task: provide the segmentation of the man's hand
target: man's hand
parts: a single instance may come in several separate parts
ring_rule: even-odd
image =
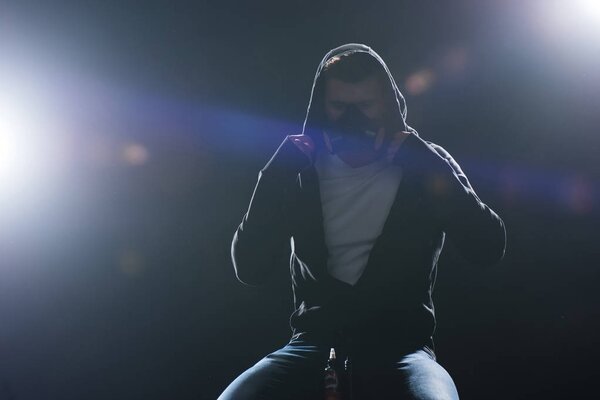
[[[386,157],[388,161],[392,161],[394,157],[404,141],[412,133],[405,131],[399,131],[392,134],[391,138],[387,138],[388,144],[386,150]],[[381,127],[378,131],[377,135],[374,142],[374,149],[379,150],[383,144],[387,133],[384,127]]]
[[[315,148],[315,145],[313,141],[309,136],[304,134],[298,135],[288,135],[289,139],[305,154],[306,154],[312,164],[313,161],[313,156]]]

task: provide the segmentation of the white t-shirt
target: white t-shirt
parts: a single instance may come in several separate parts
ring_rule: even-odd
[[[315,166],[319,180],[324,223],[325,239],[329,254],[327,269],[329,274],[340,280],[353,285],[358,281],[366,266],[370,251],[381,232],[397,192],[402,176],[402,170],[400,166],[389,163],[384,157],[364,166],[353,168],[340,159],[336,154],[332,155],[325,151],[320,151],[315,162]]]

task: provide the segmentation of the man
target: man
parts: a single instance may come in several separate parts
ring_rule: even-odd
[[[292,279],[295,309],[290,318],[293,335],[287,345],[265,357],[231,383],[219,399],[321,399],[323,371],[330,347],[336,348],[338,359],[351,359],[353,371],[353,398],[458,399],[458,394],[452,378],[436,360],[432,338],[435,326],[432,292],[437,270],[437,261],[447,235],[468,261],[481,266],[492,265],[504,257],[505,232],[503,220],[478,198],[457,163],[442,147],[422,140],[414,129],[407,125],[405,101],[385,63],[370,47],[359,44],[347,44],[331,50],[323,59],[316,74],[302,134],[287,136],[260,173],[248,210],[235,233],[232,244],[232,259],[238,280],[250,285],[263,285],[272,270],[289,265]]]

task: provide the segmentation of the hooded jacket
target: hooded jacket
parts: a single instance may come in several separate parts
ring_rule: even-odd
[[[505,250],[505,229],[502,219],[479,199],[459,165],[442,147],[422,139],[414,129],[406,124],[406,102],[385,63],[375,51],[363,44],[347,44],[329,51],[320,63],[315,76],[302,134],[312,136],[316,151],[324,151],[320,128],[324,118],[324,84],[320,73],[329,58],[348,52],[365,52],[376,59],[389,77],[390,90],[398,106],[394,129],[411,132],[392,160],[403,168],[403,178],[382,230],[370,252],[366,268],[356,284],[350,285],[331,276],[327,271],[328,250],[325,241],[318,177],[313,163],[286,137],[266,165],[261,169],[248,209],[234,235],[231,247],[231,255],[237,278],[242,282],[251,285],[262,285],[274,269],[290,267],[294,302],[290,323],[294,336],[327,338],[328,343],[351,339],[354,343],[392,343],[401,348],[424,346],[433,347],[435,316],[432,294],[437,272],[437,263],[447,235],[463,256],[473,264],[484,266],[495,264],[503,257]]]

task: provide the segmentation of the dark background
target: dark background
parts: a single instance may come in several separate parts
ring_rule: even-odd
[[[232,235],[248,205],[258,173],[286,134],[299,133],[316,68],[326,51],[346,42],[368,43],[384,58],[408,100],[408,122],[426,139],[443,145],[463,167],[480,197],[503,217],[509,234],[506,258],[488,271],[471,268],[449,244],[440,259],[435,298],[438,326],[435,338],[439,362],[451,372],[463,399],[562,399],[595,397],[598,379],[598,258],[600,111],[600,10],[583,1],[461,1],[445,2],[423,1],[372,2],[172,2],[144,1],[2,2],[0,6],[0,90],[3,144],[0,163],[6,170],[0,192],[0,399],[215,399],[230,381],[263,356],[286,343],[290,335],[288,317],[292,310],[290,282],[284,265],[269,290],[249,288],[236,281],[229,255]],[[21,164],[8,164],[13,147]]]

